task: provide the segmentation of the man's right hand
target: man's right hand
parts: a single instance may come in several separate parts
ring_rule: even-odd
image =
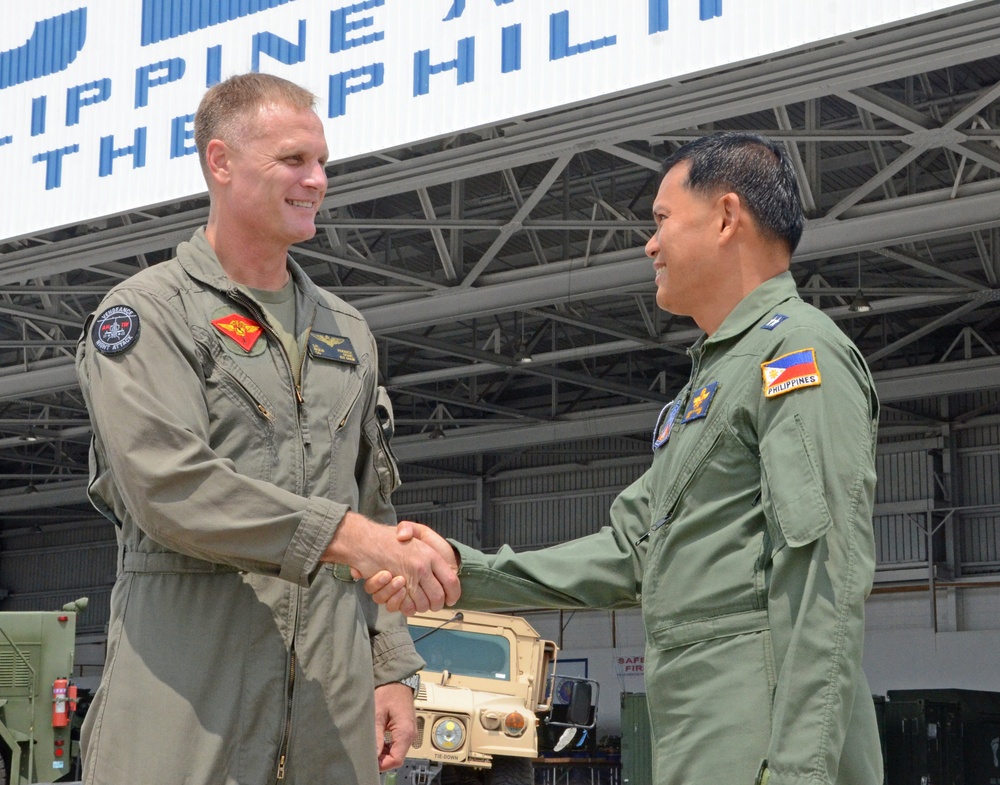
[[[407,589],[406,577],[384,569],[367,578],[365,585],[365,589],[377,604],[385,605],[388,610],[401,612],[408,616],[420,611]],[[457,554],[452,546],[432,529],[425,525],[410,521],[401,521],[396,528],[396,538],[401,543],[419,541],[433,549],[437,555],[445,561],[457,577],[458,565]]]
[[[348,512],[342,520],[322,559],[323,561],[349,564],[355,577],[369,579],[378,574],[386,574],[394,587],[391,593],[392,602],[383,602],[389,610],[402,610],[410,615],[429,610],[439,610],[446,605],[453,605],[459,598],[461,590],[457,575],[457,561],[450,546],[430,529],[420,524],[403,522],[410,526],[426,530],[447,546],[447,551],[428,543],[417,533],[400,538],[392,527],[376,523],[355,512]]]

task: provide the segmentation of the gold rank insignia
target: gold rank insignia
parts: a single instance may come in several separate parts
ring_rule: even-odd
[[[682,424],[687,423],[693,420],[706,417],[710,406],[719,386],[719,382],[713,382],[695,390],[687,408],[681,421]]]

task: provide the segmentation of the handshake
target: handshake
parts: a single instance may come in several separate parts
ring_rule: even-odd
[[[347,512],[321,560],[350,564],[353,578],[366,580],[364,586],[375,602],[392,611],[399,611],[407,615],[454,605],[461,595],[457,556],[451,545],[428,526],[410,521],[402,521],[395,529],[375,523],[356,513]]]

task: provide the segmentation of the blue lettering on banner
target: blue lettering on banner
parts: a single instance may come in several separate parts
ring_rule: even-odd
[[[73,62],[85,44],[87,25],[87,8],[80,8],[63,14],[36,22],[31,35],[25,44],[0,53],[0,90],[64,70]]]
[[[79,144],[75,144],[58,149],[49,151],[44,153],[36,154],[32,159],[32,163],[46,162],[46,177],[45,186],[46,190],[51,190],[55,188],[61,187],[62,158],[66,155],[73,154],[79,152]]]
[[[295,44],[270,32],[257,33],[252,38],[252,70],[258,73],[261,52],[286,65],[304,62],[306,54],[306,20],[299,20],[298,29],[298,43]]]
[[[550,14],[550,60],[553,61],[614,45],[616,44],[617,36],[609,36],[574,45],[569,45],[569,11]]]
[[[464,12],[466,5],[466,0],[453,0],[453,3],[448,13],[444,18],[443,21],[450,21],[461,17]],[[511,3],[514,0],[494,0],[495,5],[499,7],[499,6]]]
[[[221,82],[221,77],[222,49],[221,45],[217,45],[208,48],[206,55],[206,89]]]
[[[142,0],[141,42],[143,46],[182,36],[192,32],[258,13],[265,10],[286,4],[292,0]]]
[[[650,35],[654,34],[658,32],[663,32],[669,30],[669,0],[648,0],[648,31]]]
[[[330,118],[340,117],[346,114],[346,99],[347,95],[381,86],[384,81],[384,63],[379,62],[374,64],[353,69],[329,76],[329,94],[328,114]],[[369,77],[366,81],[348,85],[348,80],[360,78],[365,76]]]
[[[700,19],[703,21],[722,16],[722,0],[700,0]]]
[[[104,177],[112,174],[114,159],[128,155],[133,156],[133,169],[145,167],[146,139],[146,127],[140,127],[135,130],[133,138],[133,144],[122,148],[114,148],[114,136],[103,136],[100,141],[99,176]]]
[[[374,25],[374,18],[370,16],[353,21],[347,21],[347,15],[385,5],[383,0],[366,0],[366,2],[358,3],[340,8],[331,12],[330,52],[335,54],[347,49],[379,41],[384,39],[384,31],[379,31],[355,38],[348,38],[347,34],[352,31]]]
[[[37,136],[45,133],[46,118],[47,96],[42,95],[32,99],[31,128],[31,136]]]
[[[84,106],[96,104],[106,101],[110,98],[112,84],[109,78],[103,79],[72,87],[67,89],[66,127],[70,127],[80,122],[80,109]],[[85,93],[89,94],[81,98]]]
[[[110,103],[132,103],[137,110],[165,103],[177,92],[153,88],[199,80],[198,61],[201,55],[187,47],[179,56],[157,52],[156,59],[139,56],[125,70],[134,69],[134,85],[123,85],[132,76],[116,70],[103,79],[87,72],[79,78],[95,79],[81,84],[70,75],[57,76],[59,91],[22,89],[22,111],[4,111],[3,125],[17,121],[17,128],[0,128],[0,148],[27,134],[41,139],[62,121],[62,89],[66,89],[65,128],[84,128],[109,115]],[[325,9],[316,10],[317,19],[299,18],[292,0],[142,0],[140,40],[144,47],[282,6],[286,9],[268,17],[281,25],[259,25],[245,34],[249,49],[235,48],[226,69],[260,69],[262,55],[287,66],[308,62],[306,44],[309,23],[326,35]],[[352,62],[353,55],[367,45],[386,45],[391,17],[385,16],[387,0],[330,0],[329,39],[308,53],[314,60],[327,47],[330,55],[345,56],[331,67],[320,61],[309,65],[328,75],[328,119],[346,116],[348,107],[369,99],[348,97],[385,86],[387,79],[409,79],[408,73],[387,73],[385,57],[367,56]],[[82,151],[98,154],[100,178],[145,167],[148,152],[175,160],[196,154],[192,114],[179,114],[158,130],[152,121],[135,130],[132,142],[118,147],[114,136],[97,133],[76,145],[60,138],[58,148],[35,154],[37,148],[20,154],[45,167],[45,190],[61,188],[64,158]],[[88,26],[88,8],[82,8],[36,22],[30,39],[22,45],[0,53],[0,90],[68,70],[85,45]],[[455,35],[450,41],[417,51],[417,44],[406,50],[413,53],[413,98],[429,94],[433,75],[454,70],[456,79],[439,80],[439,89],[451,90],[476,81],[476,37]],[[571,9],[549,14],[549,63],[618,44],[614,21],[583,31],[580,11],[573,19],[574,31],[570,31],[572,3],[564,2]],[[532,23],[544,26],[544,16],[528,15],[529,3],[520,3],[524,15],[505,13],[485,35],[499,35],[499,61],[487,64],[494,75],[522,72],[525,45],[545,46],[544,38],[527,35]],[[669,30],[670,0],[630,0],[649,16],[638,24],[652,35]],[[222,37],[203,42],[205,88],[219,83],[224,75]],[[722,0],[696,0],[702,22],[718,18],[723,14]],[[462,19],[470,0],[449,0],[444,22]],[[515,0],[477,0],[473,11],[480,16],[511,3]],[[425,0],[436,26],[445,0]],[[686,13],[695,14],[695,0],[675,0],[674,5]],[[77,158],[69,161],[74,176],[93,177],[94,172],[82,172]],[[410,31],[403,31],[394,45],[406,46]],[[131,156],[131,167],[116,160]],[[48,113],[50,96],[54,115],[52,124]],[[93,14],[89,16],[91,38],[95,23]],[[194,110],[193,106],[184,106],[172,111]],[[134,36],[134,32],[122,31],[118,36]]]
[[[176,57],[136,69],[135,92],[135,108],[148,106],[149,88],[176,81],[182,78],[185,72],[186,65],[183,59]],[[165,71],[166,73],[155,78],[151,78],[151,73]]]
[[[171,150],[170,157],[173,159],[197,153],[196,145],[189,145],[185,143],[194,139],[193,123],[195,114],[185,114],[174,118],[171,122]]]
[[[432,65],[430,61],[430,49],[415,51],[414,60],[413,97],[429,94],[429,76],[451,70],[457,70],[457,84],[462,85],[474,81],[475,37],[467,37],[458,41],[458,52],[455,59]]]
[[[503,74],[521,70],[521,23],[501,28],[501,70]]]

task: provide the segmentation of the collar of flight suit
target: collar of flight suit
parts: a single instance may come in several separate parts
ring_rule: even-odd
[[[207,239],[204,227],[200,227],[188,241],[179,244],[176,255],[185,272],[194,279],[221,292],[230,293],[237,291],[238,287],[225,273],[212,247]],[[291,276],[298,291],[305,294],[314,304],[320,300],[320,291],[296,262],[289,257],[286,262]]]
[[[703,336],[696,345],[699,348],[726,341],[740,337],[766,317],[774,315],[774,311],[783,303],[798,297],[796,284],[790,271],[786,271],[764,282],[745,296],[728,315],[715,333],[710,336]]]

